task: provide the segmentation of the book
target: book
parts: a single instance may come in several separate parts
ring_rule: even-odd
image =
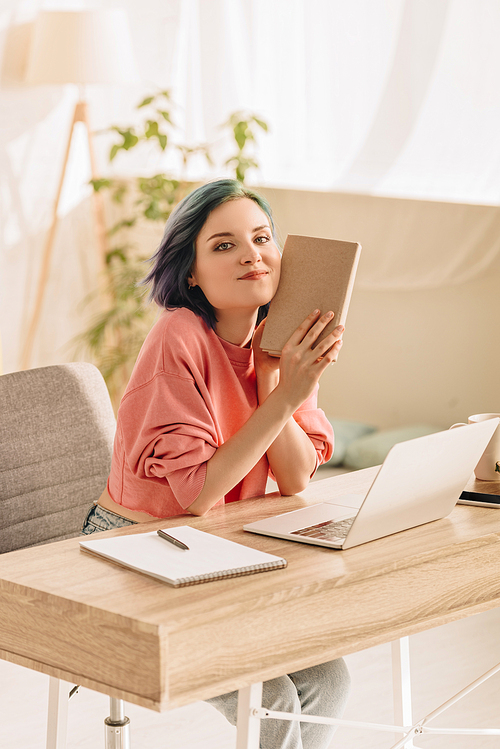
[[[175,587],[181,587],[216,580],[224,579],[287,567],[287,560],[250,547],[201,531],[190,526],[180,526],[175,528],[163,529],[168,535],[187,545],[189,549],[185,550],[161,538],[156,531],[136,534],[79,541],[81,550],[94,554],[131,569],[158,579]]]
[[[334,317],[317,339],[315,346],[339,324],[345,324],[361,250],[361,244],[354,242],[295,235],[288,235],[283,250],[280,280],[277,291],[271,303],[261,342],[261,348],[272,356],[280,356],[282,348],[296,329],[314,309],[319,308],[322,314],[330,310],[335,313]]]

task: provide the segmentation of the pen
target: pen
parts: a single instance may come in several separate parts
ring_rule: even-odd
[[[171,536],[164,531],[160,529],[161,530],[157,530],[157,534],[162,538],[173,544],[178,547],[185,550],[189,550],[189,547],[181,541]]]

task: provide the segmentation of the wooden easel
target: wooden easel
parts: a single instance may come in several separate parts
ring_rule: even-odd
[[[24,344],[21,360],[21,369],[29,369],[35,335],[39,321],[49,275],[53,246],[56,233],[58,217],[58,208],[70,151],[75,124],[80,121],[85,125],[88,144],[92,179],[97,179],[97,172],[88,116],[87,103],[80,99],[76,104],[71,125],[61,174],[53,209],[51,226],[46,238],[42,259],[42,263],[34,306]],[[99,258],[98,268],[100,273],[105,269],[106,244],[106,232],[102,196],[94,190],[93,195],[93,204],[95,224],[99,250]]]

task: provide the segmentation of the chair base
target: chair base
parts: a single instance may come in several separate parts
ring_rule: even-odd
[[[105,719],[105,749],[130,749],[130,721],[127,717],[122,724],[108,723],[109,719]]]
[[[124,715],[123,701],[115,698],[110,698],[110,716],[105,719],[105,749],[130,749],[130,719]]]

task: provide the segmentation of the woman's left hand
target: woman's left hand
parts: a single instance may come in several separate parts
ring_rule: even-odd
[[[261,349],[260,344],[266,320],[263,320],[257,328],[254,334],[252,342],[252,347],[254,354],[254,363],[257,385],[258,402],[261,404],[275,388],[279,381],[279,376],[280,358],[271,356],[266,352]]]
[[[280,361],[279,357],[275,357],[271,356],[266,352],[261,349],[260,345],[266,320],[264,318],[254,332],[252,342],[252,347],[254,354],[254,364],[257,376],[262,375],[275,373],[279,372]]]

